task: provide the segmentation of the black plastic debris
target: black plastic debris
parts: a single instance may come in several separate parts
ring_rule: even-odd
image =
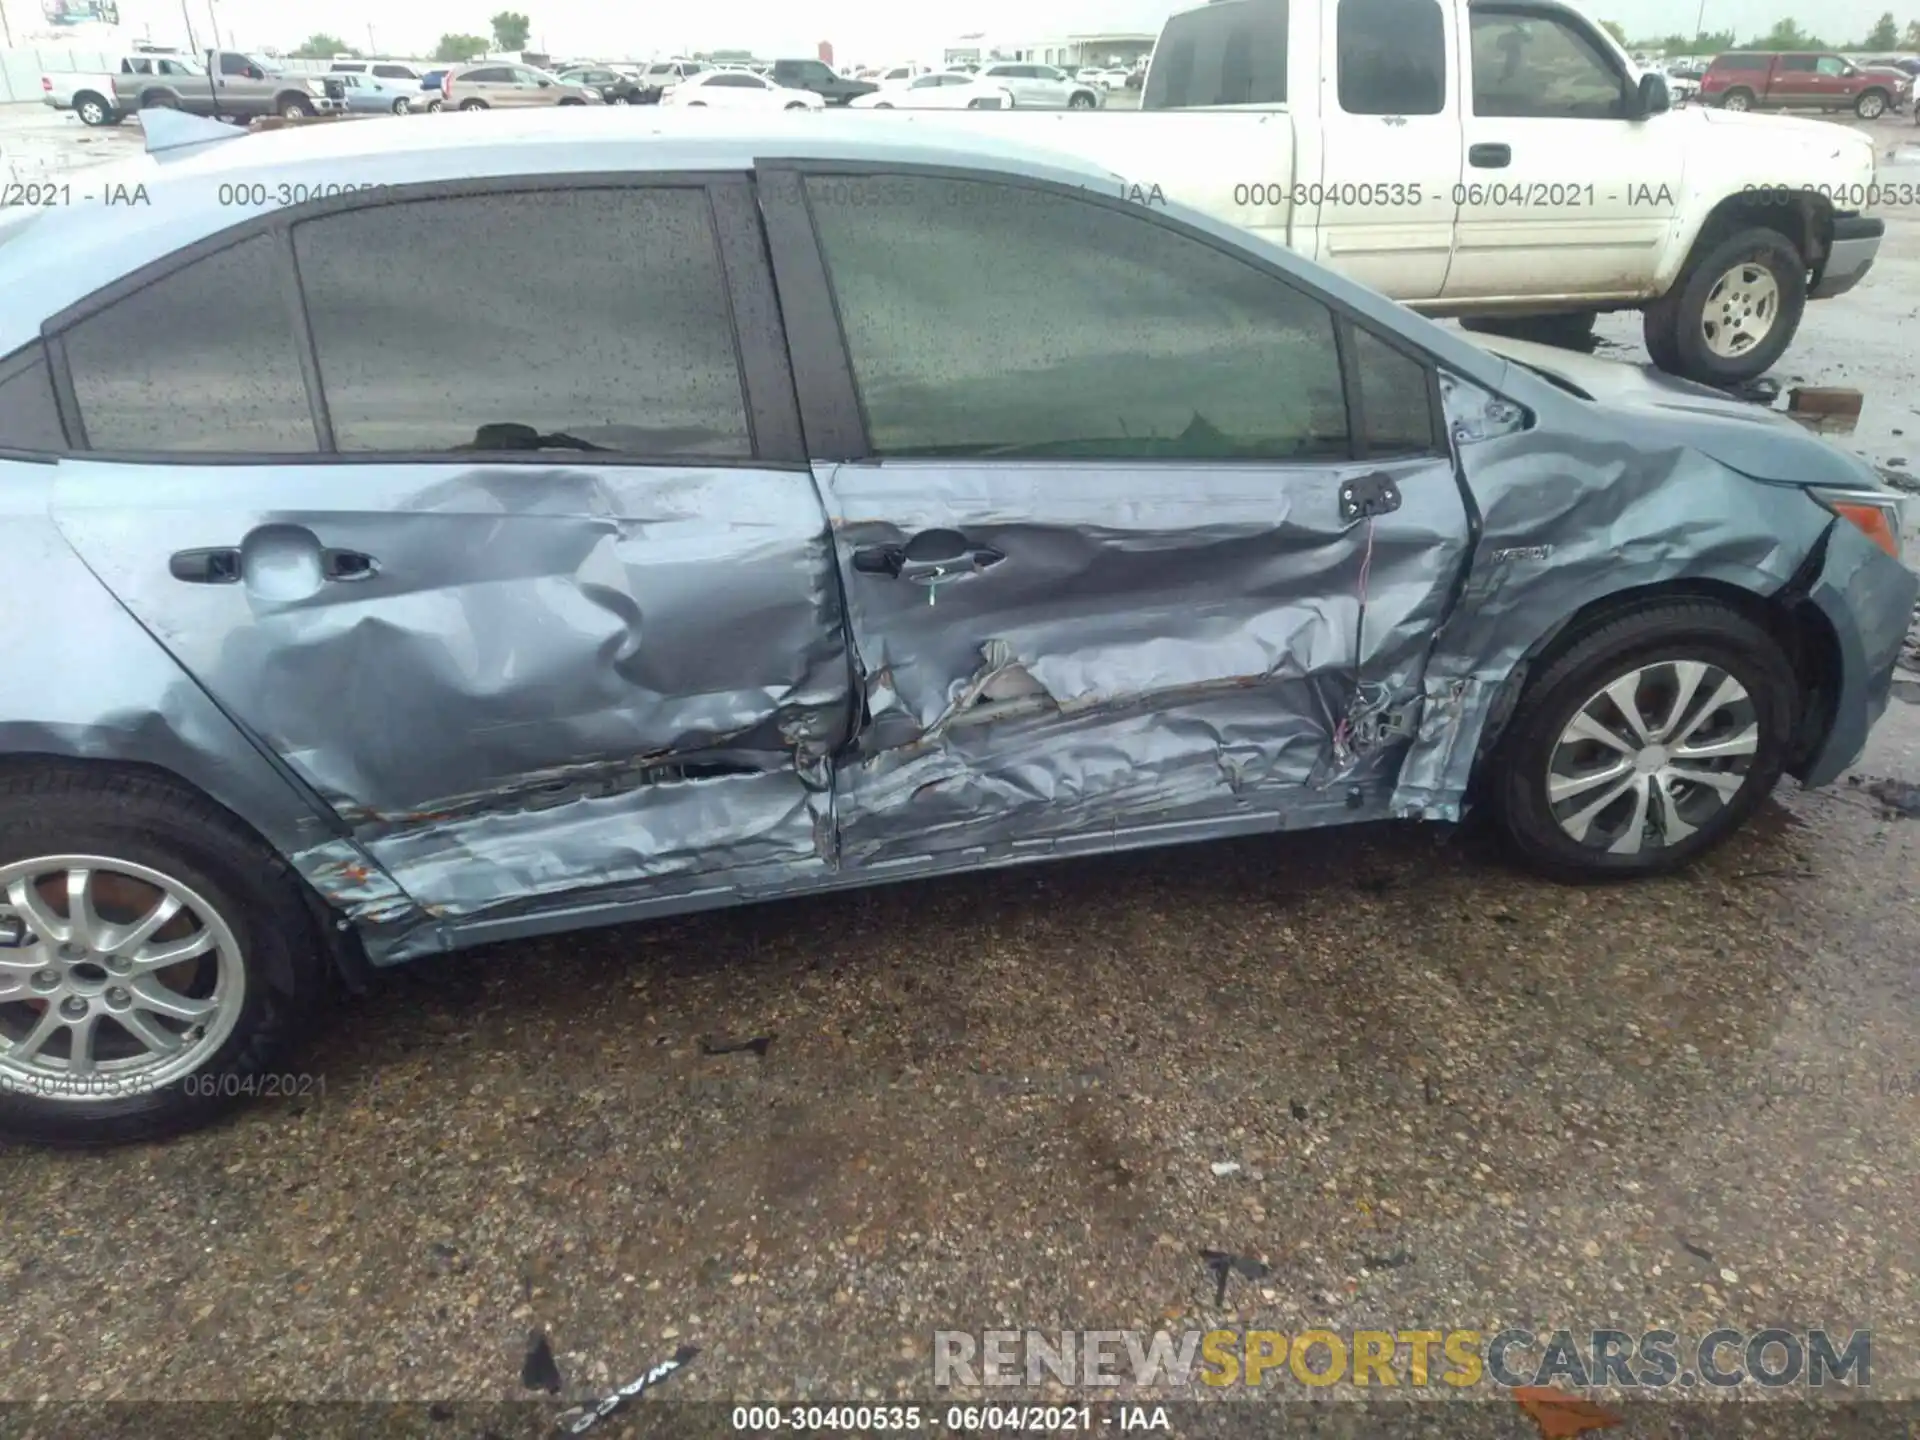
[[[1711,1252],[1704,1248],[1694,1245],[1683,1237],[1676,1237],[1685,1251],[1696,1258],[1709,1265],[1714,1264],[1714,1258]]]
[[[524,1388],[543,1390],[556,1395],[563,1387],[563,1378],[556,1362],[548,1337],[544,1331],[534,1331],[529,1336],[521,1371],[521,1382]]]
[[[691,1362],[700,1352],[698,1346],[681,1346],[671,1357],[655,1365],[634,1380],[614,1391],[601,1400],[586,1403],[568,1410],[559,1417],[558,1428],[565,1434],[580,1434],[625,1408],[647,1390],[663,1382]]]
[[[1372,1271],[1398,1269],[1411,1262],[1412,1256],[1408,1250],[1398,1250],[1386,1256],[1362,1255],[1362,1262],[1365,1268]]]
[[[770,1034],[742,1040],[727,1041],[703,1038],[700,1042],[702,1054],[716,1056],[748,1052],[764,1057],[777,1036]]]
[[[1868,793],[1890,812],[1902,818],[1920,819],[1920,785],[1887,779],[1873,781],[1865,786]]]
[[[1294,1120],[1305,1123],[1309,1117],[1309,1113],[1306,1107],[1298,1101],[1290,1101],[1290,1112]]]
[[[1249,1281],[1256,1281],[1267,1277],[1271,1272],[1271,1267],[1262,1262],[1227,1252],[1201,1248],[1199,1254],[1208,1269],[1214,1274],[1216,1281],[1216,1306],[1224,1305],[1227,1286],[1231,1275],[1236,1274]]]

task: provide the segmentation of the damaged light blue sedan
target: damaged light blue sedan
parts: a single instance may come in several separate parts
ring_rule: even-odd
[[[1652,875],[1689,862],[1741,824],[1784,773],[1818,786],[1843,772],[1881,711],[1915,598],[1895,498],[1864,465],[1781,419],[1680,381],[1604,397],[1548,360],[1496,355],[1284,250],[1186,209],[1131,201],[1116,177],[967,130],[865,117],[502,113],[426,129],[380,121],[252,135],[158,111],[145,156],[99,183],[123,201],[17,213],[0,231],[0,482],[10,663],[0,735],[0,1130],[49,1143],[108,1142],[186,1128],[272,1073],[330,976],[493,940],[958,870],[1283,829],[1488,810],[1524,861],[1557,878]]]

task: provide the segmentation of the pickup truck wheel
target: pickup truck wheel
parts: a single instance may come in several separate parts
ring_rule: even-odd
[[[213,804],[170,783],[138,776],[49,769],[0,779],[0,987],[0,1136],[59,1146],[88,1146],[155,1138],[202,1125],[249,1093],[265,1092],[306,1020],[326,998],[326,960],[302,891],[283,861]]]
[[[1460,320],[1461,327],[1472,332],[1493,334],[1572,350],[1591,351],[1597,314],[1593,310],[1531,316],[1467,316]]]
[[[1709,385],[1729,385],[1753,379],[1771,367],[1790,344],[1806,307],[1807,265],[1789,240],[1778,231],[1757,227],[1732,234],[1693,256],[1673,287],[1645,310],[1644,331],[1650,355],[1662,369]]]
[[[102,97],[89,92],[84,92],[74,98],[74,109],[83,124],[92,127],[104,126],[114,122],[116,118],[114,111]]]
[[[277,112],[284,118],[299,118],[316,114],[315,109],[311,102],[299,96],[288,96],[283,99]]]
[[[141,109],[180,109],[178,99],[169,92],[157,91],[143,96],[140,105]]]
[[[1888,98],[1885,92],[1875,89],[1870,89],[1858,96],[1854,105],[1855,115],[1864,120],[1875,120],[1887,110]]]
[[[1720,107],[1731,111],[1744,112],[1751,108],[1753,101],[1752,92],[1739,88],[1733,88],[1723,94]]]
[[[1499,827],[1523,864],[1552,878],[1577,881],[1633,878],[1669,872],[1690,863],[1736,830],[1773,788],[1783,771],[1796,717],[1798,684],[1790,662],[1767,632],[1718,602],[1667,602],[1628,613],[1581,636],[1529,683],[1490,764],[1489,798]]]

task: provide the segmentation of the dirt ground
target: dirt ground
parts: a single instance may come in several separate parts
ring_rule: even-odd
[[[1686,878],[1601,890],[1563,889],[1513,873],[1474,830],[1387,827],[1287,836],[925,883],[490,948],[401,970],[343,1011],[300,1061],[312,1092],[168,1145],[87,1156],[0,1152],[0,1400],[435,1401],[456,1405],[522,1400],[530,1332],[548,1336],[566,1401],[603,1393],[686,1345],[700,1353],[660,1391],[676,1401],[928,1401],[935,1328],[1471,1328],[1872,1329],[1875,1393],[1920,1399],[1920,824],[1872,797],[1874,780],[1920,781],[1920,677],[1914,678],[1850,780],[1818,794],[1785,787],[1748,833]],[[1898,214],[1877,272],[1853,295],[1812,307],[1779,382],[1857,385],[1867,397],[1855,445],[1898,477],[1920,452],[1920,215]],[[0,123],[0,156],[81,147],[39,115]],[[1266,1272],[1218,1294],[1202,1248],[1253,1258]],[[1637,319],[1605,319],[1609,353],[1635,349]],[[1904,118],[1880,128],[1893,167],[1914,132]],[[430,1434],[482,1434],[455,1410],[439,1410]],[[0,1410],[0,1433],[19,1433],[28,1413]]]

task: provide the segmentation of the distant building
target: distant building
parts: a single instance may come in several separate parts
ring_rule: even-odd
[[[942,50],[942,63],[948,66],[1009,61],[1036,62],[1070,70],[1088,66],[1131,66],[1136,60],[1151,53],[1158,35],[1134,32],[1086,33],[1039,39],[990,35],[982,31],[956,37]]]

